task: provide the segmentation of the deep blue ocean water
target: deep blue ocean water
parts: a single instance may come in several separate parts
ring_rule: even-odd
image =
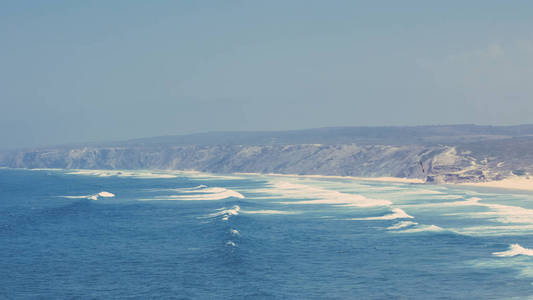
[[[533,195],[518,192],[344,179],[247,175],[213,175],[189,172],[28,170],[0,169],[0,299],[98,299],[121,298],[228,299],[521,299],[533,296],[533,209]]]

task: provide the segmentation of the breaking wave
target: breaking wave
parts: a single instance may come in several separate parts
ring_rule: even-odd
[[[494,256],[503,257],[513,257],[519,255],[533,256],[533,250],[531,249],[525,248],[521,246],[518,244],[512,244],[509,246],[509,250],[501,252],[494,252],[493,254]]]
[[[353,218],[350,220],[390,220],[397,219],[414,218],[414,217],[407,214],[406,212],[399,208],[393,208],[392,210],[392,214],[388,214],[383,216],[375,217],[357,218]]]
[[[468,215],[472,217],[487,217],[501,223],[512,223],[533,224],[533,210],[524,208],[518,206],[514,206],[498,204],[485,203],[479,202],[483,199],[477,197],[473,197],[463,201],[436,203],[413,205],[417,207],[443,207],[466,206],[475,206],[486,207],[492,211],[464,213],[460,213],[458,214]]]
[[[162,196],[154,198],[146,199],[138,199],[146,201],[152,200],[183,200],[187,201],[206,200],[220,200],[233,197],[234,198],[243,199],[246,197],[240,193],[236,191],[220,187],[208,187],[204,185],[201,185],[193,188],[173,189],[170,191],[177,191],[181,193],[181,195],[174,195]]]
[[[239,215],[240,207],[237,205],[236,205],[231,208],[221,208],[216,211],[218,212],[213,213],[208,215],[208,217],[215,217],[222,216],[222,220],[225,221],[229,220],[230,217],[233,216]]]
[[[445,229],[435,225],[418,225],[414,228],[408,229],[400,231],[394,231],[396,232],[405,233],[409,233],[428,232],[438,232],[445,231]]]
[[[109,192],[103,191],[96,194],[90,195],[72,196],[62,196],[60,197],[71,199],[82,199],[99,200],[97,199],[101,197],[106,198],[115,197],[115,194]]]
[[[275,214],[286,215],[299,214],[299,212],[288,211],[272,210],[243,210],[240,212],[247,214]]]
[[[297,199],[308,199],[310,200],[290,201],[279,202],[282,204],[330,204],[346,206],[363,207],[387,206],[393,204],[387,200],[368,198],[362,195],[345,193],[327,189],[300,184],[296,184],[285,182],[274,182],[271,189],[261,190],[277,196],[272,198]]]
[[[387,229],[392,230],[396,230],[411,226],[418,225],[418,223],[417,222],[407,221],[401,221],[391,226],[387,227]]]
[[[146,179],[155,178],[176,178],[177,176],[173,174],[167,172],[137,171],[115,170],[75,170],[67,173],[66,174],[72,175],[81,175],[103,177],[110,177],[114,176],[119,177],[129,177]]]

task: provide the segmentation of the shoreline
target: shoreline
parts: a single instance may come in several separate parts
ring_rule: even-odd
[[[362,181],[387,182],[395,183],[426,184],[425,180],[417,178],[385,177],[362,177],[352,176],[330,175],[304,174],[259,173],[249,172],[237,172],[224,174],[220,173],[212,173],[193,170],[173,170],[149,169],[129,170],[123,169],[119,170],[105,169],[71,169],[49,168],[39,168],[31,169],[2,167],[2,169],[15,169],[38,170],[46,170],[57,171],[61,170],[70,171],[84,171],[88,172],[95,171],[119,172],[123,171],[130,172],[146,172],[176,173],[202,174],[220,176],[228,175],[239,176],[261,176],[284,177],[298,178],[331,179],[342,179]],[[533,192],[533,178],[529,177],[512,176],[498,181],[478,182],[446,183],[431,183],[436,185],[464,187],[487,188]]]
[[[509,177],[498,181],[478,182],[453,183],[453,185],[471,187],[495,188],[497,189],[516,190],[533,192],[533,178],[527,177],[520,177],[516,176],[514,177]]]
[[[352,176],[330,175],[326,175],[306,174],[302,175],[298,174],[292,174],[270,173],[260,173],[241,172],[231,173],[235,175],[254,176],[262,176],[285,177],[289,177],[312,178],[335,179],[344,179],[364,181],[388,182],[422,184],[425,183],[425,180],[416,178],[386,177],[360,177]]]

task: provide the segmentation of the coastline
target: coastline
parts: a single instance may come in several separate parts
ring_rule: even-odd
[[[483,182],[443,183],[427,183],[430,184],[448,186],[458,186],[482,188],[488,188],[510,190],[518,190],[522,191],[533,192],[533,178],[516,176],[512,177],[509,177],[502,180]],[[308,175],[290,174],[268,173],[249,173],[239,172],[232,174],[239,175],[265,176],[303,178],[345,179],[363,181],[387,182],[396,183],[424,184],[427,182],[423,179],[415,178],[387,177],[362,177],[350,176],[328,175]]]
[[[252,173],[238,172],[231,174],[240,175],[263,176],[286,177],[314,178],[335,179],[346,179],[364,181],[392,182],[401,183],[411,183],[420,184],[425,183],[425,180],[416,178],[387,177],[359,177],[351,176],[329,175],[315,175],[313,174],[309,175],[291,174],[269,173]]]
[[[462,186],[477,187],[495,188],[502,189],[517,190],[533,192],[533,178],[527,177],[520,177],[516,176],[514,177],[509,177],[502,180],[494,181],[483,182],[459,183],[454,183],[454,185]]]
[[[63,170],[82,173],[89,172],[102,171],[112,173],[133,172],[151,172],[173,174],[179,173],[200,174],[219,176],[230,175],[237,176],[241,175],[246,176],[265,176],[280,177],[326,179],[342,179],[364,181],[386,182],[397,183],[422,184],[426,183],[424,179],[414,178],[388,177],[361,177],[351,176],[329,175],[303,174],[260,173],[246,172],[237,172],[226,174],[211,173],[193,170],[160,170],[154,169],[132,170],[87,169],[71,169],[49,168],[26,169],[29,170]],[[499,181],[477,182],[447,183],[439,183],[435,185],[472,187],[481,188],[490,188],[510,190],[518,190],[522,191],[533,192],[533,178],[529,177],[512,176]],[[8,167],[2,167],[2,169],[13,169]],[[117,175],[115,174],[109,174],[107,176]]]

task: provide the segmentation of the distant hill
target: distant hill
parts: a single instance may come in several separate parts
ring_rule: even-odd
[[[469,182],[494,180],[512,176],[528,176],[533,174],[533,125],[504,126],[452,125],[437,126],[389,127],[338,127],[288,131],[256,132],[213,132],[187,135],[155,137],[96,144],[67,145],[5,152],[0,153],[0,166],[19,168],[68,168],[91,169],[185,169],[219,173],[242,172],[366,176],[388,176],[422,178],[432,182]]]

